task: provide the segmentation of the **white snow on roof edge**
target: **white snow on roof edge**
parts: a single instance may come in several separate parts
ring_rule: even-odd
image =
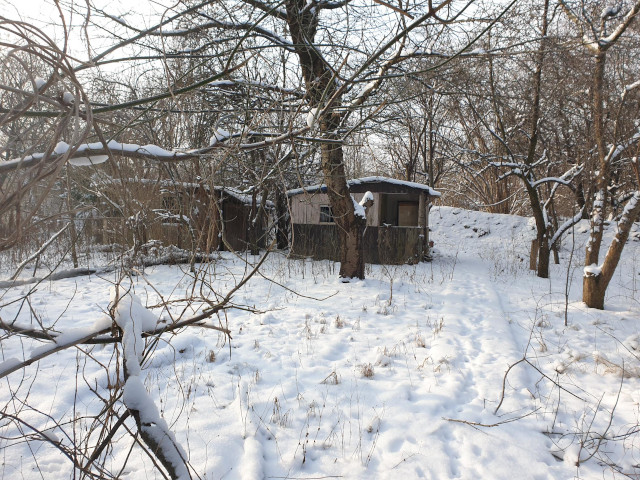
[[[390,177],[376,176],[371,176],[369,177],[364,177],[351,180],[347,182],[349,186],[362,184],[379,182],[383,183],[400,185],[421,190],[427,191],[431,197],[440,197],[441,193],[424,184],[389,178]],[[297,195],[303,193],[313,193],[326,188],[326,184],[319,184],[315,185],[309,186],[288,190],[287,192],[287,196]]]

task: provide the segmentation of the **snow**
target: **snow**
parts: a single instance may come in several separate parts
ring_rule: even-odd
[[[60,346],[69,345],[73,344],[90,335],[93,330],[87,327],[80,327],[78,328],[68,328],[62,334],[55,337],[55,343],[43,345],[32,350],[30,354],[30,358],[35,358],[44,354]]]
[[[116,397],[119,384],[125,394],[112,407],[121,415],[126,406],[139,410],[146,430],[173,451],[172,462],[180,466],[184,457],[201,478],[369,478],[610,479],[638,475],[639,438],[637,413],[640,400],[640,345],[638,275],[640,268],[640,243],[633,235],[626,245],[618,272],[614,275],[603,311],[588,309],[581,301],[583,247],[590,231],[584,219],[563,239],[559,265],[551,265],[549,279],[540,279],[527,269],[530,243],[535,234],[528,219],[435,206],[429,214],[434,261],[415,265],[366,265],[366,280],[341,284],[335,263],[292,260],[273,252],[253,279],[232,300],[241,307],[222,314],[233,334],[230,342],[207,328],[191,327],[168,336],[143,338],[142,331],[154,328],[159,317],[191,315],[200,304],[189,306],[182,300],[195,292],[227,293],[240,279],[248,266],[229,251],[208,266],[196,265],[199,280],[194,291],[188,266],[152,266],[112,288],[110,300],[121,299],[114,311],[117,324],[123,329],[128,379],[114,367],[123,360],[111,344],[69,348],[4,378],[0,398],[6,413],[18,413],[68,449],[74,435],[84,436],[104,404],[91,390],[107,399]],[[42,283],[31,296],[29,309],[19,301],[29,289],[21,286],[0,290],[0,318],[36,327],[34,316],[71,340],[86,332],[110,327],[108,290],[120,278],[113,272]],[[21,434],[15,423],[0,424],[1,474],[4,478],[71,478],[74,469],[53,444],[13,441]],[[149,460],[121,429],[105,464],[123,479],[160,478]],[[2,339],[0,371],[21,364],[42,341],[6,336]],[[38,409],[15,412],[10,397],[23,398]],[[504,401],[498,410],[505,372],[525,355],[535,368],[523,362],[513,367],[507,376]],[[613,222],[604,229],[605,243],[614,236]],[[169,302],[166,311],[157,306],[162,299]],[[131,418],[125,425],[135,431]]]
[[[636,208],[637,205],[640,200],[640,191],[636,191],[631,198],[627,203],[624,208],[622,216],[623,218],[629,215],[632,210]]]
[[[165,456],[176,470],[177,478],[186,480],[191,478],[184,461],[187,457],[186,452],[178,446],[175,436],[170,430],[165,419],[161,417],[157,407],[144,386],[144,380],[141,365],[145,343],[142,337],[142,329],[153,329],[157,324],[157,320],[151,312],[142,306],[139,298],[134,294],[121,286],[111,288],[111,299],[110,303],[114,312],[114,320],[123,332],[122,341],[127,378],[123,391],[123,402],[129,409],[137,412],[140,419],[141,429],[151,436]]]
[[[70,158],[68,163],[74,166],[90,166],[99,164],[103,163],[107,161],[109,157],[106,155],[97,155],[99,156],[80,157]]]
[[[70,149],[70,145],[63,141],[59,141],[54,148],[54,153],[61,155],[65,153]]]
[[[614,5],[603,8],[600,18],[604,20],[605,19],[609,17],[613,17],[617,15],[620,11],[622,7],[622,3],[621,3]]]
[[[151,155],[160,158],[177,158],[189,155],[178,151],[168,151],[156,145],[146,145],[142,146],[135,144],[124,144],[111,139],[107,144],[108,148],[114,153],[127,154],[136,154]],[[4,172],[12,170],[22,165],[28,165],[45,157],[43,153],[36,153],[22,158],[16,158],[3,162],[0,166],[0,170]],[[99,143],[82,144],[77,146],[76,153],[80,157],[82,152],[100,151],[104,149],[104,144]],[[54,149],[54,154],[61,155],[67,153],[71,147],[67,142],[60,141]],[[104,155],[94,155],[89,157],[90,161],[80,159],[77,163],[85,165],[99,163],[106,160],[103,159]]]
[[[0,362],[0,375],[4,375],[4,373],[14,369],[17,366],[22,363],[22,361],[14,357],[6,359],[2,362]]]
[[[220,128],[216,128],[213,133],[210,139],[209,146],[214,146],[216,143],[227,140],[231,137],[231,134],[227,131],[223,129]]]
[[[351,196],[352,202],[354,206],[354,211],[355,215],[360,217],[362,218],[366,218],[366,214],[364,206],[357,202],[353,196],[352,194]]]
[[[122,342],[125,355],[127,372],[132,376],[139,376],[141,371],[140,366],[145,344],[141,336],[142,330],[151,330],[157,325],[158,321],[156,317],[148,310],[143,307],[139,298],[121,286],[110,288],[110,306],[114,306],[114,317],[116,322],[123,332]]]
[[[244,444],[244,453],[240,467],[240,477],[244,479],[261,479],[265,477],[262,465],[262,458],[263,458],[260,441],[255,436],[250,436],[245,439]]]
[[[423,184],[401,180],[380,176],[369,176],[371,177],[366,177],[349,180],[347,182],[348,186],[359,185],[370,183],[384,183],[403,186],[417,189],[425,191],[431,196],[440,198],[441,194],[428,186]],[[312,193],[318,191],[323,191],[327,189],[325,183],[320,185],[314,185],[288,190],[286,195],[291,196],[304,193]]]
[[[75,100],[75,96],[71,93],[69,92],[64,92],[63,95],[62,100],[65,105],[71,105],[73,104]]]
[[[595,264],[590,264],[592,265],[585,266],[583,270],[584,270],[584,275],[587,276],[597,276],[601,274],[602,268],[602,267]]]
[[[360,205],[364,206],[367,202],[372,202],[374,201],[374,197],[372,192],[368,191],[363,195],[363,197],[360,202]]]
[[[312,108],[309,112],[306,119],[307,125],[310,129],[314,127],[317,121],[317,117],[318,109],[316,108]]]

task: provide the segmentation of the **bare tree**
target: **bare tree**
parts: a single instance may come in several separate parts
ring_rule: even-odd
[[[613,7],[604,7],[596,2],[578,11],[570,3],[562,1],[561,5],[566,14],[576,27],[583,44],[593,59],[593,73],[591,89],[592,104],[593,138],[597,153],[596,191],[591,214],[591,229],[585,257],[585,273],[583,281],[583,300],[589,307],[603,309],[606,290],[616,268],[633,223],[640,213],[640,199],[637,155],[631,163],[636,175],[635,191],[632,195],[618,223],[618,227],[614,240],[608,250],[603,263],[599,266],[599,258],[610,194],[611,183],[615,172],[616,164],[625,152],[640,141],[640,133],[625,132],[622,127],[623,113],[629,94],[640,86],[640,80],[624,86],[616,111],[606,107],[607,93],[606,77],[607,61],[610,50],[621,42],[624,34],[633,23],[640,12],[640,1],[633,2],[627,10],[623,12],[623,3]]]

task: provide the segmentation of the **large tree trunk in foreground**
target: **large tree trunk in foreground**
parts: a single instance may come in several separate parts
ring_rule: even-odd
[[[318,118],[312,118],[309,122],[311,127],[318,123],[321,138],[328,140],[321,145],[322,167],[331,209],[339,234],[341,258],[340,277],[364,279],[364,266],[362,237],[365,219],[356,215],[354,205],[348,189],[343,158],[343,146],[340,142],[340,129],[341,114],[334,109],[342,104],[339,95],[334,98],[337,91],[337,83],[333,72],[328,66],[319,49],[313,45],[318,25],[318,18],[316,10],[306,8],[308,0],[286,0],[285,5],[287,14],[286,19],[308,92],[311,105],[315,110]]]
[[[322,166],[333,216],[337,227],[340,244],[340,259],[341,263],[339,275],[343,278],[355,278],[364,279],[363,234],[365,218],[355,215],[354,202],[349,191],[345,176],[342,145],[338,144],[323,144],[321,149],[322,159]]]

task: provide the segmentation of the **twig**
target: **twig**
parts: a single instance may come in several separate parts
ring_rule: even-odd
[[[479,427],[490,428],[497,427],[509,423],[520,420],[529,416],[533,414],[538,411],[542,407],[538,407],[532,411],[523,415],[505,420],[495,423],[491,424],[487,424],[465,420],[459,419],[455,419],[444,417],[441,418],[444,420],[452,422],[466,424],[475,427]]]
[[[14,274],[10,278],[11,281],[15,280],[27,264],[34,259],[39,257],[63,232],[72,224],[69,222],[62,228],[57,232],[53,234],[51,238],[44,243],[40,248],[40,249],[23,261],[17,268]]]
[[[496,415],[504,400],[505,396],[505,390],[507,377],[511,369],[520,363],[525,362],[537,371],[544,377],[550,381],[560,389],[568,393],[577,399],[583,401],[586,401],[574,393],[562,386],[556,381],[550,377],[542,371],[524,356],[524,357],[513,364],[509,366],[503,378],[503,384],[502,388],[501,399],[499,403],[494,412]]]

